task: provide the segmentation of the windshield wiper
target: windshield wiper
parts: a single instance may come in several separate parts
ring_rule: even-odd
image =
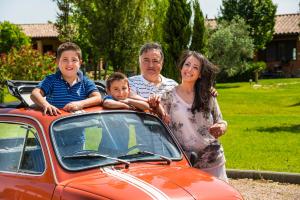
[[[89,151],[81,151],[77,152],[72,155],[62,156],[62,159],[73,159],[90,158],[104,158],[117,161],[126,165],[125,166],[126,169],[129,168],[130,162],[123,160],[118,158],[110,157],[106,155],[101,154],[97,152]]]
[[[142,157],[150,155],[153,156],[157,156],[161,158],[166,161],[169,166],[172,161],[171,159],[165,156],[155,153],[147,151],[139,151],[139,152],[132,154],[125,155],[119,156],[117,157],[120,159],[124,159],[128,158],[126,159],[131,158]]]

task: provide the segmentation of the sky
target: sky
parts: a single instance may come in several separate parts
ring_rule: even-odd
[[[56,18],[56,14],[58,11],[56,4],[53,0],[0,0],[0,22],[6,20],[16,24],[46,23],[49,21],[55,22]],[[215,18],[219,13],[222,0],[200,0],[200,6],[203,12],[203,14],[209,18]],[[299,4],[298,6],[300,0],[273,0],[274,3],[278,5],[277,10],[277,14],[281,14],[294,13],[299,12]]]

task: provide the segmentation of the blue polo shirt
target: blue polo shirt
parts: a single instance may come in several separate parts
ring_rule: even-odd
[[[78,82],[72,86],[69,85],[67,81],[64,80],[60,71],[59,70],[54,74],[48,75],[45,79],[40,82],[37,87],[38,88],[42,89],[46,97],[46,100],[52,105],[58,108],[62,108],[67,104],[73,101],[77,101],[86,99],[93,92],[99,92],[94,82],[85,76],[83,74],[80,70],[78,74],[79,79]]]

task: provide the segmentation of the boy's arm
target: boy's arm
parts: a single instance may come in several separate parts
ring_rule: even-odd
[[[121,108],[128,109],[131,107],[125,103],[111,99],[105,99],[103,103],[103,107],[108,108]]]
[[[125,103],[130,106],[132,106],[140,110],[149,110],[150,108],[149,104],[145,101],[136,99],[128,98],[124,100],[120,100],[120,102]]]
[[[100,105],[102,101],[102,100],[101,96],[99,92],[92,92],[89,96],[89,97],[83,100],[79,101],[74,101],[69,103],[64,106],[63,110],[68,111],[68,112],[80,110],[84,108],[93,106]]]
[[[43,113],[46,114],[47,112],[51,115],[54,115],[61,114],[61,111],[59,109],[52,105],[48,103],[48,102],[44,97],[44,91],[39,88],[34,88],[30,97],[35,104],[36,104],[43,109]]]

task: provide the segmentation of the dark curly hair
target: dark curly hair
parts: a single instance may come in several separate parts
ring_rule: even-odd
[[[185,50],[181,55],[179,61],[177,65],[177,67],[181,70],[187,58],[191,57],[192,56],[196,58],[196,59],[200,61],[200,71],[201,77],[197,79],[195,84],[194,87],[194,91],[195,93],[191,111],[194,114],[196,110],[197,112],[203,111],[206,117],[210,112],[210,99],[212,98],[211,93],[210,91],[212,86],[213,86],[216,75],[219,71],[218,67],[211,63],[205,56],[200,53],[195,51]]]

